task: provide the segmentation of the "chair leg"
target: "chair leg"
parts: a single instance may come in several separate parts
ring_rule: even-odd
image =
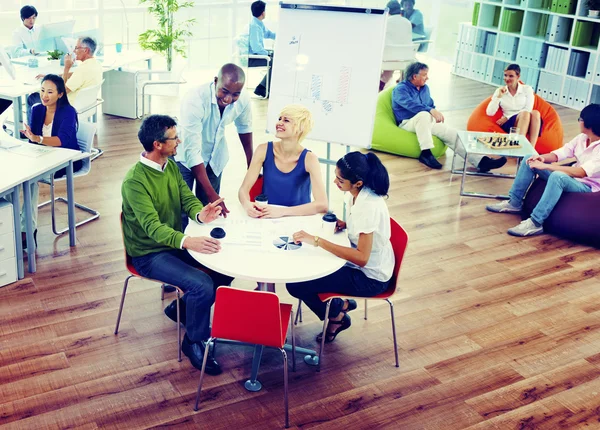
[[[331,300],[327,301],[325,316],[323,323],[323,329],[321,343],[318,360],[317,368],[317,372],[320,372],[322,362],[322,358],[324,354],[324,345],[327,331],[329,314],[330,308]]]
[[[295,346],[296,348],[295,342],[294,323],[293,325],[294,315],[292,310],[290,317],[290,327],[292,346],[292,371],[296,373],[296,363]]]
[[[61,230],[57,230],[55,216],[55,202],[58,201],[65,203],[69,203],[67,199],[63,197],[54,197],[54,180],[55,179],[51,178],[50,189],[51,195],[51,199],[38,205],[38,209],[49,204],[51,205],[52,225],[52,230],[54,234],[58,236],[64,234],[70,230],[67,228]],[[92,215],[92,216],[85,219],[77,223],[76,223],[75,227],[78,227],[99,218],[100,214],[99,212],[84,205],[75,202],[74,205],[75,207],[88,213]]]
[[[272,63],[270,63],[270,64],[267,68],[266,81],[265,98],[268,98],[269,96],[269,92],[270,88],[269,83],[269,73],[271,69],[272,65]]]
[[[298,301],[297,311],[296,316],[294,320],[294,325],[297,325],[298,321],[302,322],[302,309],[301,311],[302,305],[302,301],[300,298]]]
[[[364,313],[364,319],[367,320],[367,314],[368,302],[366,298],[364,301],[365,312]]]
[[[284,349],[280,349],[283,357],[284,382],[284,397],[285,419],[285,428],[289,428],[289,415],[288,392],[288,364],[287,355]]]
[[[182,344],[181,335],[181,324],[180,317],[181,313],[180,306],[180,291],[177,287],[176,291],[176,295],[177,295],[176,299],[177,315],[177,330],[178,352],[178,362],[182,362],[182,347],[181,342]],[[163,285],[163,295],[164,293],[164,283]]]
[[[391,318],[394,344],[395,362],[395,367],[399,367],[398,351],[397,344],[396,331],[395,320],[394,307],[392,302],[388,299],[386,299],[386,300],[390,306]]]
[[[208,339],[204,354],[202,366],[201,371],[197,393],[194,409],[194,411],[198,411],[198,407],[199,405],[202,386],[205,372],[205,369],[207,361],[210,343],[216,338],[210,338]]]
[[[114,334],[117,335],[119,329],[120,321],[122,314],[123,307],[127,289],[130,278],[134,277],[132,274],[125,279],[122,295],[120,305],[117,318]]]

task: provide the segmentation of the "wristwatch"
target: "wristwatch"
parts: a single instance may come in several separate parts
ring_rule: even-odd
[[[319,236],[315,236],[314,239],[314,246],[316,247],[320,246],[318,245],[319,243],[319,238],[320,240]]]
[[[43,144],[43,136],[39,136],[40,138],[39,142],[37,143],[42,144]]]

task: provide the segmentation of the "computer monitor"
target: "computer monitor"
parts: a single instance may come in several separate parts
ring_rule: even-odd
[[[16,80],[16,71],[4,47],[0,45],[0,65],[2,65],[7,72],[11,79]]]
[[[70,36],[72,35],[75,22],[74,20],[67,21],[47,24],[41,27],[38,39],[35,45],[36,51],[51,51],[57,49],[57,39],[66,36]]]

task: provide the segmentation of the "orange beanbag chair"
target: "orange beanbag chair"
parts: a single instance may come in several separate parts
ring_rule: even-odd
[[[533,109],[539,111],[543,121],[542,134],[537,141],[535,149],[540,154],[544,154],[550,152],[563,146],[564,132],[559,116],[553,107],[546,101],[536,94]],[[505,133],[502,128],[495,122],[503,115],[500,108],[492,118],[486,114],[486,109],[491,99],[491,95],[475,108],[468,120],[467,127],[468,131],[492,132]]]

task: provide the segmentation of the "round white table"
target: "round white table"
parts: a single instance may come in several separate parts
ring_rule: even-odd
[[[185,231],[186,236],[209,236],[214,228],[219,227],[225,230],[226,237],[220,240],[222,249],[216,254],[205,254],[189,251],[193,258],[205,266],[215,271],[229,276],[258,282],[263,290],[267,284],[298,282],[321,278],[340,269],[347,262],[320,248],[305,244],[299,246],[293,243],[292,237],[293,233],[302,230],[343,246],[350,246],[346,232],[331,234],[322,229],[322,214],[298,217],[287,217],[276,219],[254,219],[248,216],[240,205],[235,205],[227,218],[220,218],[208,224],[199,224],[191,220]],[[258,391],[263,387],[257,378],[263,346],[255,346],[251,376],[244,386],[250,391]],[[314,350],[296,347],[296,351],[306,355],[304,361],[310,365],[318,365],[318,356]]]

